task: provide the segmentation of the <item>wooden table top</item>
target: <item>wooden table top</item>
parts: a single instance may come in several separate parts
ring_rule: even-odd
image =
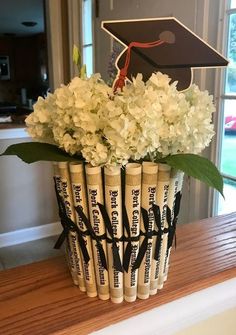
[[[31,334],[38,335],[60,334],[83,335],[130,317],[189,294],[236,276],[236,212],[231,214],[203,220],[191,224],[179,225],[177,229],[177,250],[172,250],[171,265],[168,280],[161,291],[147,300],[138,300],[133,303],[124,302],[120,304],[114,304],[109,301],[101,301],[96,298],[89,298],[73,286],[64,258],[56,258],[0,272],[0,333],[6,335],[27,335]]]

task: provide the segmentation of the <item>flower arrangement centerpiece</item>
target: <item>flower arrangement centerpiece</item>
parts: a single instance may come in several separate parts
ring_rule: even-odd
[[[176,84],[167,74],[156,71],[145,82],[141,73],[133,77],[128,84],[112,88],[104,82],[98,73],[87,78],[82,67],[81,75],[72,79],[68,85],[63,85],[45,98],[39,97],[34,107],[34,112],[27,117],[26,122],[28,132],[35,141],[9,146],[4,155],[16,155],[28,163],[40,160],[54,161],[55,187],[63,231],[55,247],[59,247],[65,239],[69,267],[75,284],[92,297],[98,295],[100,299],[110,299],[117,303],[124,300],[132,302],[137,298],[146,299],[162,288],[168,273],[170,253],[174,238],[180,203],[183,178],[184,173],[200,180],[222,193],[223,183],[221,176],[216,167],[207,159],[198,155],[210,142],[214,134],[212,119],[212,114],[215,110],[212,97],[205,91],[200,91],[196,85],[191,85],[186,91],[179,91]],[[75,49],[75,58],[78,65],[78,53]]]

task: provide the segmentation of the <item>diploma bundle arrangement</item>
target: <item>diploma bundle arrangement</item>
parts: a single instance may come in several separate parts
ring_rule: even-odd
[[[104,81],[98,72],[87,78],[77,47],[73,52],[73,59],[78,68],[79,75],[44,98],[40,97],[34,105],[34,111],[26,119],[27,131],[34,141],[10,145],[2,155],[17,155],[25,162],[54,161],[54,177],[57,200],[63,230],[54,247],[59,249],[65,241],[67,260],[74,284],[89,296],[120,303],[124,300],[130,302],[140,299],[146,299],[162,288],[167,278],[180,204],[184,173],[205,183],[223,194],[223,178],[215,165],[199,153],[209,145],[214,133],[212,118],[215,108],[212,96],[192,83],[192,68],[227,66],[228,61],[176,19],[171,17],[133,20],[102,21],[102,28],[125,48],[115,61],[117,75],[112,87]]]
[[[168,274],[170,253],[174,238],[180,203],[183,178],[183,172],[172,169],[166,164],[159,164],[150,162],[136,163],[128,163],[125,168],[117,167],[108,168],[94,167],[89,164],[70,162],[54,163],[54,178],[61,222],[64,229],[56,244],[56,249],[66,240],[66,255],[73,282],[90,297],[98,296],[102,300],[111,299],[115,304],[123,301],[134,302],[136,298],[145,299],[157,293],[157,290],[162,288]]]

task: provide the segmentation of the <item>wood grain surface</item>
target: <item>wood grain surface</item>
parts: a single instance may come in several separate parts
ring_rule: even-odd
[[[179,225],[177,229],[177,250],[172,251],[170,272],[169,277],[163,289],[156,295],[144,301],[138,300],[133,303],[124,302],[116,305],[108,301],[101,301],[96,298],[89,298],[77,288],[73,287],[69,272],[63,258],[56,258],[0,272],[0,333],[4,335],[27,335],[31,334],[38,335],[60,334],[81,335],[86,334],[158,306],[236,276],[236,212],[232,214],[203,220],[191,224]]]

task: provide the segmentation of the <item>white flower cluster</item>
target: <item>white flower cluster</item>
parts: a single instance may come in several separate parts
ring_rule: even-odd
[[[34,107],[34,112],[27,117],[26,122],[31,137],[42,142],[53,143],[72,155],[77,154],[82,154],[86,161],[95,166],[102,165],[115,165],[120,164],[125,165],[129,159],[138,160],[148,156],[153,157],[157,155],[163,157],[170,154],[183,153],[198,153],[208,145],[214,133],[211,118],[214,107],[211,96],[206,92],[202,92],[194,85],[184,92],[178,92],[175,83],[171,84],[168,76],[158,72],[152,75],[145,84],[140,73],[130,84],[124,87],[123,91],[114,94],[111,88],[102,81],[99,74],[94,75],[89,78],[83,79],[77,77],[72,80],[69,85],[61,87],[44,99],[40,97]]]

